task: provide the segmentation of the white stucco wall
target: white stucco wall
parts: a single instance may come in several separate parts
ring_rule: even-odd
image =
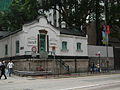
[[[9,57],[17,55],[24,55],[24,51],[22,50],[19,51],[21,52],[16,54],[16,41],[19,40],[20,42],[20,47],[24,46],[22,47],[26,46],[23,44],[25,44],[23,40],[24,40],[24,32],[21,31],[17,33],[12,35],[0,40],[0,58],[5,57]],[[8,55],[5,55],[5,45],[8,45]]]
[[[55,28],[49,24],[48,23],[46,19],[47,18],[39,17],[40,18],[39,21],[35,21],[28,24],[23,25],[23,30],[16,33],[12,35],[1,40],[0,41],[0,58],[3,57],[12,56],[19,55],[25,55],[27,51],[28,52],[31,52],[31,48],[34,46],[38,47],[37,40],[37,36],[39,33],[40,35],[39,30],[46,30],[47,32],[48,37],[49,35],[49,49],[50,53],[52,50],[52,46],[55,46],[56,48],[56,55],[69,56],[88,56],[87,45],[87,37],[77,36],[72,35],[68,35],[60,34],[60,31]],[[64,51],[60,50],[62,49],[62,41],[67,41],[68,49],[68,51]],[[20,42],[20,53],[18,54],[16,54],[16,41],[19,40]],[[81,46],[82,50],[80,51],[76,51],[77,44],[75,43],[80,42],[81,44]],[[34,39],[36,42],[36,43],[32,45],[28,44],[28,42],[30,38]],[[5,44],[8,44],[8,55],[6,56],[5,55]],[[12,49],[12,54],[11,52]]]
[[[70,56],[88,56],[87,51],[87,39],[88,38],[79,36],[67,35],[60,35],[60,44],[59,42],[60,51],[60,55],[67,56],[65,55]],[[66,41],[67,43],[68,51],[63,51],[61,50],[62,48],[62,41]],[[81,43],[81,51],[77,51],[77,43]]]
[[[37,22],[31,25],[29,24],[24,25],[23,29],[24,31],[25,33],[26,31],[26,35],[24,36],[26,36],[24,40],[27,42],[27,38],[34,37],[35,37],[37,41],[37,36],[39,33],[40,35],[39,30],[44,30],[48,31],[47,35],[49,36],[49,47],[50,45],[49,51],[53,51],[50,49],[52,49],[50,44],[53,40],[54,38],[54,42],[55,40],[57,45],[55,46],[58,46],[58,42],[59,38],[58,36],[60,35],[60,32],[50,25],[48,24],[45,18],[42,18],[38,21],[40,22]],[[28,46],[26,42],[26,51],[31,51],[32,46]],[[59,51],[60,50],[57,50],[57,54]],[[37,47],[37,42],[35,46]]]

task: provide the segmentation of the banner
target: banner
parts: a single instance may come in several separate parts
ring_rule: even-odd
[[[106,25],[103,25],[102,38],[104,39],[102,40],[103,44],[107,45],[109,40],[108,39],[108,33],[106,32],[107,30]]]
[[[109,34],[110,34],[110,26],[108,25],[106,25],[106,33]]]

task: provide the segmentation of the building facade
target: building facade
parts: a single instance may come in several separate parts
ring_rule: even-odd
[[[87,51],[87,36],[82,36],[82,34],[76,33],[71,32],[73,31],[62,29],[56,28],[49,24],[45,18],[41,17],[40,17],[39,21],[34,21],[34,22],[23,25],[23,30],[19,30],[15,32],[13,32],[8,35],[1,38],[0,43],[1,50],[0,55],[1,58],[4,57],[16,56],[23,55],[31,54],[28,52],[32,52],[31,51],[34,46],[36,48],[36,52],[39,53],[41,51],[46,51],[50,53],[51,51],[52,53],[52,48],[55,47],[55,51],[56,55],[61,56],[88,56]]]
[[[45,17],[40,16],[38,19],[30,23],[24,24],[22,30],[20,30],[13,32],[8,35],[1,38],[0,43],[0,58],[3,59],[3,58],[7,60],[8,59],[11,57],[11,58],[15,60],[20,59],[24,59],[32,57],[32,53],[34,53],[39,56],[41,52],[48,52],[48,59],[55,53],[56,58],[61,59],[64,61],[68,61],[70,60],[69,64],[75,69],[76,65],[74,68],[72,64],[74,61],[78,60],[78,61],[81,65],[83,61],[84,62],[86,63],[85,68],[83,64],[82,67],[84,67],[84,70],[87,70],[88,66],[88,59],[87,42],[87,36],[81,33],[77,33],[72,30],[69,30],[57,28],[50,25]],[[74,71],[72,68],[70,69]],[[37,58],[37,57],[38,56],[34,57]],[[78,66],[80,67],[79,64]]]

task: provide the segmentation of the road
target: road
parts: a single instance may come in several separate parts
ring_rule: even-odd
[[[49,78],[45,79],[36,77],[20,77],[16,76],[8,77],[8,79],[7,80],[1,79],[0,82],[0,90],[120,90],[120,74],[113,74],[111,75],[102,75],[92,76],[80,77],[72,78],[74,77],[70,78],[59,78],[55,79],[53,78]]]
[[[110,83],[102,85],[97,85],[89,87],[83,88],[79,89],[81,88],[77,89],[73,89],[76,90],[120,90],[120,83],[116,82],[118,83],[112,83],[108,84]]]

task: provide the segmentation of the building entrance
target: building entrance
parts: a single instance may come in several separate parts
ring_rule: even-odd
[[[40,34],[40,51],[46,51],[46,35],[42,34]]]

